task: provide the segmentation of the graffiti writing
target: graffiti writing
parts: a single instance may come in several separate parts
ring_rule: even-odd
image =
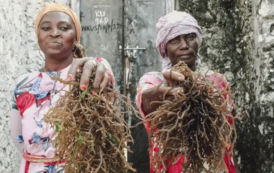
[[[114,31],[112,30],[117,30],[122,28],[122,24],[120,23],[114,23],[113,19],[110,24],[109,22],[108,22],[104,24],[99,24],[101,23],[91,26],[93,25],[90,25],[82,26],[82,30],[83,32],[88,31],[93,32],[97,32],[98,34],[103,31],[103,32],[108,33],[110,33]]]

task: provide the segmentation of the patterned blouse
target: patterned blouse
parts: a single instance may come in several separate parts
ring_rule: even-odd
[[[55,148],[49,143],[53,140],[50,135],[55,131],[44,121],[44,117],[49,109],[53,107],[58,99],[65,93],[65,90],[68,90],[68,86],[64,87],[64,85],[59,82],[52,79],[51,76],[56,75],[65,80],[67,79],[67,76],[70,65],[58,72],[41,72],[37,71],[20,76],[17,80],[14,92],[14,97],[12,101],[11,120],[11,124],[10,124],[12,140],[18,149],[23,155],[20,168],[18,173],[62,173],[63,169],[59,166],[64,162],[55,157]],[[104,64],[111,79],[114,85],[114,80],[110,65],[104,58],[96,57],[97,61]]]
[[[136,103],[142,116],[145,117],[146,115],[142,108],[142,94],[145,90],[153,87],[163,83],[165,80],[161,72],[149,72],[145,74],[144,74],[139,81],[138,87],[137,90]],[[227,82],[222,75],[216,72],[203,68],[199,69],[198,69],[194,72],[198,73],[199,71],[200,73],[205,75],[209,78],[213,80],[215,85],[220,87],[220,89],[225,88],[228,84]],[[228,154],[230,155],[224,155],[224,160],[227,168],[226,173],[235,173],[235,169],[232,154]],[[182,164],[184,159],[184,155],[182,158],[178,160],[178,162],[173,165],[168,166],[167,171],[169,173],[182,173]],[[152,152],[156,152],[160,149],[157,147],[150,147],[150,155],[154,154]],[[148,133],[149,133],[150,129],[150,125],[145,123],[145,127]],[[150,168],[150,173],[154,173],[155,172],[151,169]],[[233,106],[232,100],[229,106]],[[152,142],[149,146],[154,146]],[[225,98],[226,100],[226,96],[224,96]],[[160,170],[158,171],[161,171],[161,167]]]

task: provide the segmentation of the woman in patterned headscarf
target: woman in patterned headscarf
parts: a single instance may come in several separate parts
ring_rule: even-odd
[[[151,72],[147,73],[140,79],[137,91],[138,93],[136,99],[137,105],[143,117],[155,111],[160,105],[155,103],[151,104],[152,102],[159,101],[163,101],[163,95],[165,94],[171,96],[180,88],[172,88],[164,85],[169,81],[184,81],[185,77],[183,75],[170,70],[170,68],[178,63],[182,62],[186,63],[193,72],[204,72],[207,70],[200,69],[199,66],[200,59],[198,55],[198,50],[202,42],[202,32],[200,27],[194,17],[185,12],[174,11],[160,18],[156,26],[157,28],[157,35],[156,46],[163,59],[162,64],[163,72]],[[227,83],[220,73],[207,73],[209,78],[213,79],[215,84],[221,88],[226,88]],[[185,157],[181,157],[174,165],[170,165],[167,169],[169,173],[182,173],[182,164]],[[234,163],[233,164],[232,153],[223,157],[226,165],[226,172],[233,173],[235,172]],[[159,148],[153,144],[150,144],[150,155],[159,150]],[[150,124],[145,124],[148,134],[150,130]],[[161,172],[163,168],[159,168],[159,172]],[[150,173],[154,172],[151,168]]]
[[[20,76],[17,80],[14,92],[14,98],[12,103],[11,118],[11,136],[13,141],[23,156],[19,172],[22,173],[36,173],[40,172],[55,173],[59,173],[63,172],[63,168],[59,165],[65,162],[55,155],[55,149],[52,142],[51,134],[55,131],[44,121],[44,117],[49,109],[56,104],[57,101],[67,88],[62,84],[50,77],[56,75],[65,80],[72,80],[79,66],[83,66],[82,77],[80,83],[80,89],[85,91],[93,68],[97,67],[96,76],[92,88],[100,90],[105,89],[110,90],[114,82],[111,69],[107,61],[102,58],[84,58],[84,48],[78,43],[81,36],[81,27],[79,19],[75,13],[68,7],[60,4],[53,4],[43,8],[38,15],[35,21],[35,30],[40,48],[45,56],[45,65],[40,70]]]

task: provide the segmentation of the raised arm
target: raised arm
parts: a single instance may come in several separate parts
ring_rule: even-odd
[[[162,73],[153,72],[145,74],[140,80],[138,85],[136,102],[138,107],[142,114],[144,116],[156,110],[160,105],[159,101],[167,100],[172,94],[178,90],[183,89],[181,88],[176,88],[168,87],[167,84],[170,80],[175,80],[182,81],[185,79],[184,76],[178,73],[177,73],[169,70]]]

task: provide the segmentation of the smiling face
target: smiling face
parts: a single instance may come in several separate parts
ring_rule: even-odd
[[[72,50],[76,41],[76,33],[74,24],[70,16],[62,12],[50,12],[46,14],[45,14],[41,20],[38,31],[38,41],[40,48],[43,52],[45,54],[46,58],[53,58],[62,60],[63,59],[72,58]]]
[[[169,57],[172,64],[172,66],[176,64],[181,61],[185,62],[188,66],[190,68],[194,71],[196,66],[196,60],[198,49],[198,42],[197,37],[195,33],[189,33],[191,34],[186,34],[180,35],[169,41],[166,46],[167,56]]]

